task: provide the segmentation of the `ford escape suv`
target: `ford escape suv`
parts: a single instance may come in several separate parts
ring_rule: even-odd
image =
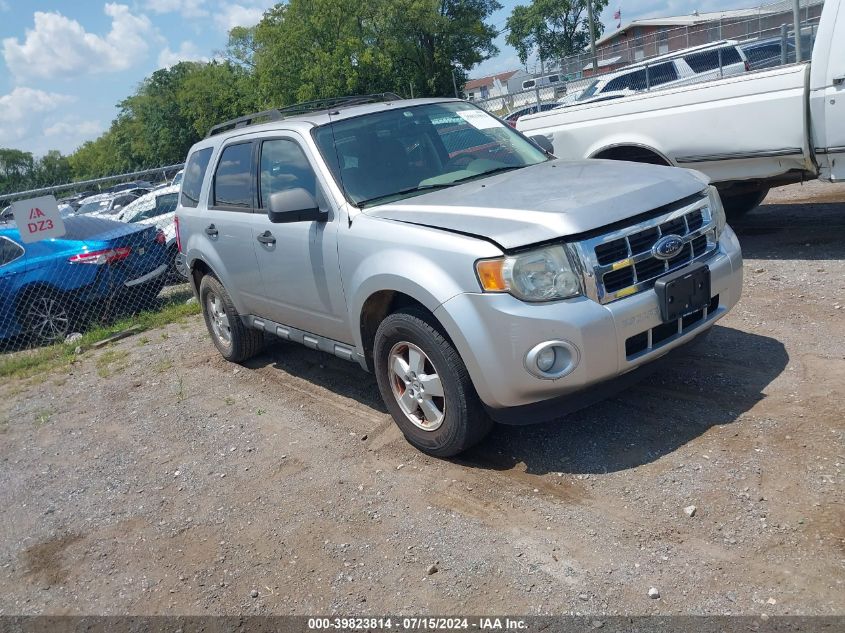
[[[558,161],[491,114],[455,99],[402,100],[388,94],[309,103],[252,115],[216,126],[189,153],[177,211],[178,243],[214,345],[226,359],[239,363],[258,353],[269,336],[291,340],[359,364],[374,373],[387,408],[410,443],[437,457],[455,455],[482,439],[494,421],[521,424],[551,419],[619,389],[640,373],[637,369],[704,333],[739,300],[742,280],[741,249],[725,218],[719,196],[700,173],[673,168],[613,161]]]

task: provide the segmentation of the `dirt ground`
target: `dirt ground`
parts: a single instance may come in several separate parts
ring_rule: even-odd
[[[351,363],[281,342],[244,368],[226,363],[215,353],[199,317],[83,354],[69,372],[0,385],[0,614],[489,614],[845,614],[845,497],[842,487],[845,446],[845,186],[811,184],[772,191],[765,205],[736,224],[746,258],[745,297],[685,359],[617,397],[559,422],[524,428],[498,427],[484,444],[458,460],[429,459],[406,444],[381,405],[374,379]]]

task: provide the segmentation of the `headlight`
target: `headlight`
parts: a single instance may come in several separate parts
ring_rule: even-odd
[[[719,193],[715,186],[710,185],[708,194],[710,207],[712,216],[716,224],[716,232],[717,240],[723,231],[726,225],[726,217]]]
[[[481,260],[476,263],[476,269],[482,288],[488,292],[507,292],[524,301],[537,302],[559,300],[573,297],[582,294],[581,279],[572,263],[565,247],[559,245],[542,248],[511,256],[487,260]]]

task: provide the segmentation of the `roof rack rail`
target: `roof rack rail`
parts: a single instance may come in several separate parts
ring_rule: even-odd
[[[216,135],[222,132],[252,125],[280,120],[293,116],[343,107],[379,102],[401,100],[401,96],[391,92],[364,95],[358,95],[314,100],[242,116],[213,126],[209,131],[206,138]]]

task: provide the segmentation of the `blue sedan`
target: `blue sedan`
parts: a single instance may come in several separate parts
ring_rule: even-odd
[[[126,224],[105,219],[80,216],[64,218],[66,234],[62,237],[24,245],[14,222],[0,223],[0,340],[23,336],[38,344],[60,341],[89,315],[93,309],[135,307],[154,298],[164,285],[167,267],[165,237],[156,227]]]

